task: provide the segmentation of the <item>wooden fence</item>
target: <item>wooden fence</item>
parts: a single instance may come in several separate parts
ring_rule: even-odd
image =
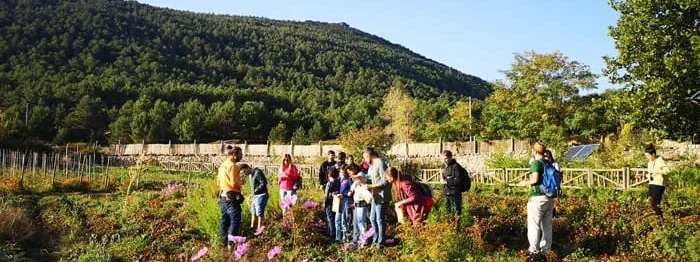
[[[99,176],[104,179],[105,189],[109,184],[109,168],[116,166],[132,166],[139,160],[135,158],[127,159],[121,157],[99,154],[94,151],[87,153],[80,151],[60,153],[43,153],[0,150],[0,177],[18,177],[23,180],[27,178],[54,181],[58,179],[65,179],[72,178],[92,180]],[[621,190],[625,190],[646,185],[647,179],[636,179],[635,175],[639,173],[646,174],[646,168],[593,169],[581,168],[562,168],[564,188],[605,188]],[[477,184],[515,186],[521,181],[525,180],[530,171],[525,168],[506,168],[502,169],[487,169],[470,172],[471,181]],[[219,163],[207,161],[181,161],[159,160],[158,165],[165,170],[170,171],[199,172],[214,172],[218,169]],[[312,186],[318,186],[318,165],[297,165],[304,182],[305,187]],[[422,182],[438,185],[443,169],[422,169],[418,175]],[[260,163],[252,163],[253,166],[260,168],[271,178],[276,177],[279,169],[279,164]]]

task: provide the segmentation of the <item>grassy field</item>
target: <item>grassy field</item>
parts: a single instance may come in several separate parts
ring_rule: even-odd
[[[554,219],[554,251],[540,257],[528,257],[524,251],[527,247],[525,206],[527,201],[526,193],[522,188],[488,187],[477,186],[464,195],[465,209],[460,230],[455,230],[453,222],[456,218],[446,214],[440,191],[436,190],[436,206],[425,225],[420,227],[396,226],[395,214],[388,214],[388,237],[396,240],[392,246],[379,250],[373,248],[345,249],[343,244],[336,244],[323,235],[326,229],[325,214],[321,205],[311,210],[299,207],[306,200],[322,202],[322,194],[317,188],[307,188],[299,192],[299,200],[288,217],[282,218],[276,184],[271,177],[271,196],[267,211],[267,227],[261,235],[255,236],[247,229],[250,223],[249,201],[243,207],[243,230],[249,250],[241,261],[262,261],[268,259],[268,251],[280,246],[282,252],[273,260],[288,261],[395,261],[515,261],[532,260],[555,261],[588,261],[593,260],[616,261],[700,261],[700,231],[697,187],[671,188],[665,193],[662,207],[666,213],[663,220],[656,219],[646,203],[645,190],[623,192],[591,189],[569,190],[558,211],[562,216]],[[110,187],[105,191],[101,178],[82,183],[76,179],[63,180],[53,184],[37,180],[20,186],[16,178],[4,178],[0,184],[0,257],[21,260],[62,261],[185,261],[207,246],[208,252],[199,260],[206,261],[235,260],[232,250],[226,250],[217,245],[219,213],[213,174],[168,173],[151,167],[141,172],[141,183],[137,188],[134,170],[123,169],[112,173]],[[189,175],[190,185],[185,185]]]

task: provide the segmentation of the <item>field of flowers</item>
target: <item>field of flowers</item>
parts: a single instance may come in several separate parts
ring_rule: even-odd
[[[57,260],[96,261],[263,261],[271,260],[286,261],[581,261],[700,261],[700,210],[697,187],[670,188],[664,196],[662,207],[666,212],[663,220],[657,219],[647,206],[645,190],[621,192],[608,190],[600,191],[591,189],[567,190],[554,222],[554,251],[540,257],[528,257],[526,253],[526,193],[520,188],[477,186],[464,195],[465,209],[459,229],[454,226],[457,218],[446,214],[440,191],[436,190],[436,205],[425,226],[397,226],[394,214],[388,214],[388,238],[394,242],[385,249],[357,248],[344,244],[337,244],[324,236],[326,225],[320,190],[313,188],[301,190],[288,216],[282,218],[277,190],[274,185],[270,188],[271,196],[266,215],[266,227],[257,233],[248,230],[250,219],[248,198],[243,207],[243,238],[235,238],[236,247],[229,250],[217,245],[219,216],[215,183],[212,174],[194,177],[187,186],[183,174],[167,174],[162,171],[152,170],[143,174],[142,184],[137,188],[129,177],[115,178],[109,190],[96,190],[101,186],[83,181],[69,180],[51,184],[18,186],[17,178],[5,178],[0,183],[0,259],[53,261]]]

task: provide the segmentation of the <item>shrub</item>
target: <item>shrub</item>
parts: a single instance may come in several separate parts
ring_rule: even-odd
[[[0,242],[18,243],[33,236],[37,232],[31,218],[23,209],[17,208],[0,207]]]

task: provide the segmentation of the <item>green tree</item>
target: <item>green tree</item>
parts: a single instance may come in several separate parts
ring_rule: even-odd
[[[367,147],[373,147],[379,154],[384,155],[393,146],[393,141],[390,135],[380,128],[367,126],[361,129],[354,129],[346,133],[340,134],[337,140],[347,154],[358,156],[362,155],[363,150]]]
[[[122,106],[115,121],[109,125],[110,133],[108,139],[112,144],[116,144],[117,142],[128,143],[132,143],[131,136],[131,125],[133,113],[133,107],[134,101],[129,100]]]
[[[302,127],[300,127],[296,129],[292,136],[292,140],[294,143],[295,144],[306,145],[310,143],[306,130]]]
[[[388,133],[393,135],[396,141],[412,141],[414,135],[416,130],[416,117],[417,101],[407,95],[404,91],[404,85],[400,81],[395,80],[389,92],[385,97],[382,109],[382,113],[385,120],[388,121],[387,129]]]
[[[226,139],[232,137],[237,123],[238,108],[234,100],[229,100],[224,103],[219,101],[212,104],[209,108],[206,119],[206,129],[210,134],[211,137],[218,139]]]
[[[103,107],[101,97],[93,98],[87,95],[82,97],[71,113],[69,113],[65,120],[65,126],[64,128],[69,135],[68,139],[72,141],[93,141],[97,139],[103,138],[105,123],[107,123],[107,118],[106,113]]]
[[[609,32],[619,53],[618,57],[604,57],[608,66],[604,72],[614,83],[623,84],[632,91],[633,99],[629,100],[632,110],[628,113],[634,125],[654,132],[663,136],[667,135],[674,138],[690,137],[700,129],[700,109],[683,99],[700,89],[700,6],[700,1],[688,0],[660,0],[656,1],[644,0],[638,1],[617,0],[609,2],[613,9],[619,12],[620,16],[615,26],[611,26]]]
[[[286,124],[282,123],[284,122],[280,122],[273,128],[272,128],[268,136],[268,140],[271,142],[276,143],[280,143],[286,141],[287,137],[287,129]]]
[[[563,143],[568,135],[564,127],[564,122],[569,116],[565,102],[578,96],[579,90],[583,90],[595,88],[595,76],[587,66],[571,60],[559,52],[548,54],[538,54],[532,51],[521,54],[517,54],[510,70],[505,71],[506,80],[500,83],[496,83],[494,94],[487,99],[487,105],[482,116],[485,127],[484,135],[489,138],[514,137],[520,139],[540,140],[559,145]]]
[[[198,138],[202,133],[204,126],[204,119],[206,111],[205,106],[196,99],[184,103],[179,106],[179,110],[172,121],[172,129],[181,142],[188,142]]]
[[[323,129],[320,122],[315,120],[314,124],[308,133],[308,137],[309,141],[315,143],[322,140],[324,137]]]
[[[170,129],[171,121],[174,114],[174,106],[167,102],[160,99],[157,99],[154,104],[153,108],[149,111],[149,117],[151,121],[149,131],[147,137],[149,141],[162,141],[171,138],[171,134]]]

